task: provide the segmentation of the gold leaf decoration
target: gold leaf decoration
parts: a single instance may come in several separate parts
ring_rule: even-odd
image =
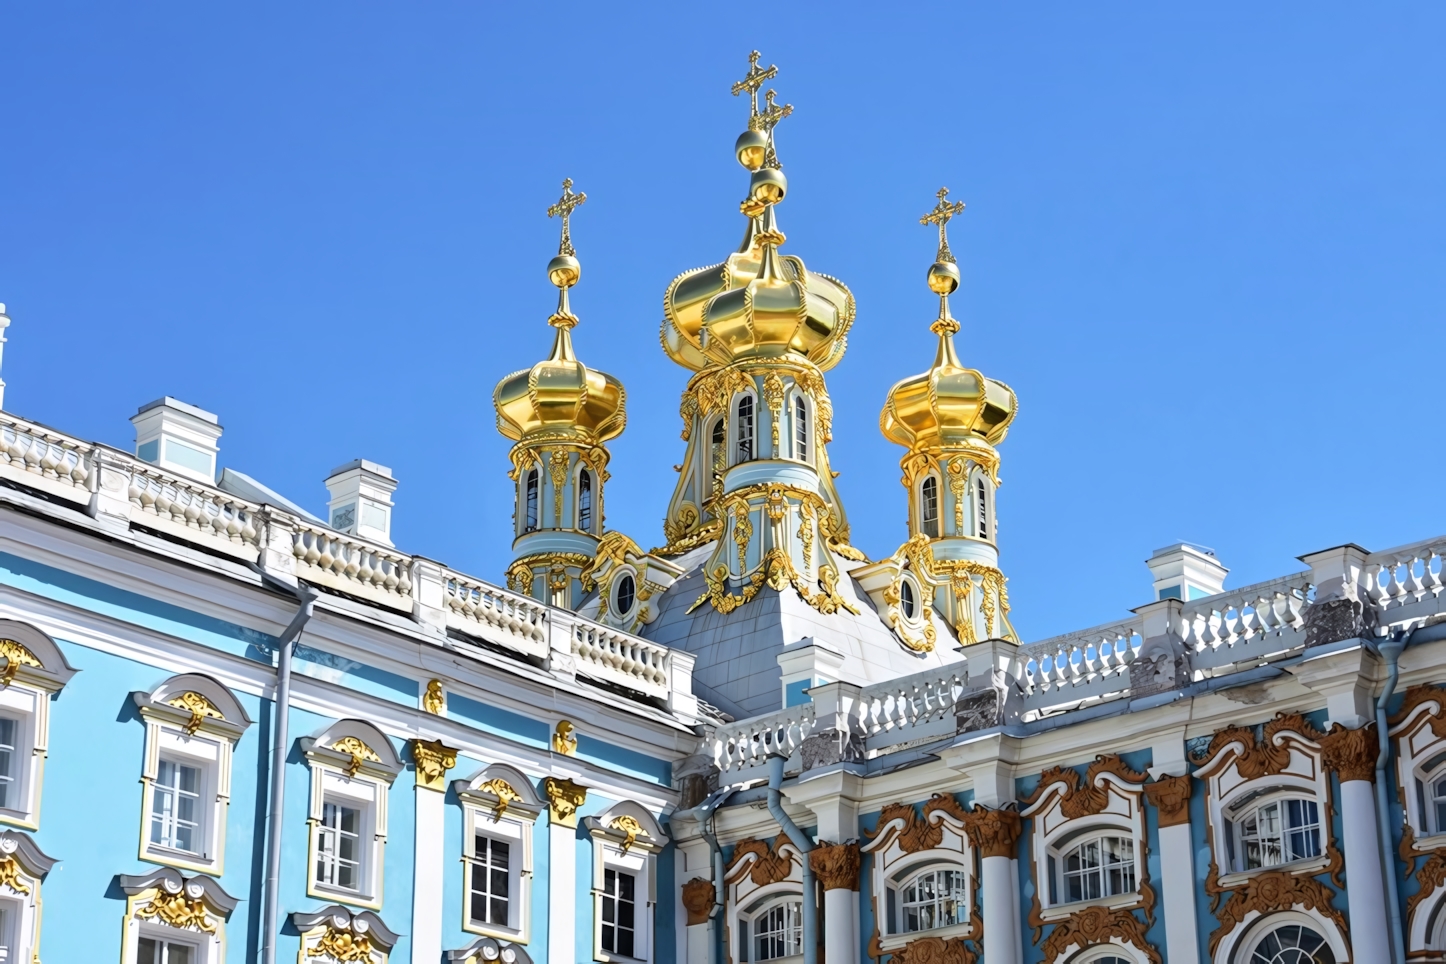
[[[183,727],[186,733],[193,735],[197,732],[204,720],[208,718],[224,720],[224,714],[207,698],[198,692],[186,691],[166,701],[167,705],[187,711],[191,714],[191,718]]]
[[[373,749],[359,738],[354,736],[346,736],[333,743],[331,748],[337,751],[351,756],[351,762],[347,771],[349,777],[355,777],[364,762],[372,762],[381,763],[381,758]]]

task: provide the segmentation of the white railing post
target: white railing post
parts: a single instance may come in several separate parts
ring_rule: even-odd
[[[665,670],[667,674],[668,698],[667,707],[676,716],[686,721],[693,721],[699,718],[698,700],[692,689],[693,668],[696,661],[694,654],[674,649],[669,651],[665,659]]]
[[[1311,568],[1311,580],[1315,587],[1315,599],[1305,613],[1306,647],[1374,634],[1374,613],[1360,583],[1369,553],[1360,546],[1348,544],[1298,557]]]
[[[549,609],[547,632],[549,651],[546,663],[547,670],[555,677],[569,681],[576,680],[577,660],[573,653],[577,620],[574,614],[564,609],[554,607]]]
[[[1133,610],[1141,619],[1141,647],[1126,667],[1131,699],[1178,689],[1192,681],[1190,655],[1181,635],[1183,602],[1176,598],[1164,598]]]
[[[414,557],[413,572],[413,617],[421,626],[440,635],[446,635],[447,612],[444,584],[444,570],[440,564],[422,557]]]
[[[130,474],[129,459],[116,451],[97,446],[92,454],[92,465],[94,476],[92,480],[91,497],[87,510],[88,514],[105,528],[117,532],[128,532],[132,507],[128,494]]]
[[[293,517],[268,505],[262,508],[260,533],[261,549],[259,556],[259,565],[269,574],[289,584],[295,585],[297,581],[297,562],[294,550],[296,532]]]

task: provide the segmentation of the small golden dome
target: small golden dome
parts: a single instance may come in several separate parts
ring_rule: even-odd
[[[962,202],[946,202],[947,189],[940,189],[938,205],[920,223],[938,225],[940,234],[939,251],[927,277],[930,290],[940,296],[940,315],[931,328],[940,338],[935,360],[929,371],[898,382],[888,393],[880,418],[880,428],[887,439],[915,451],[936,451],[969,447],[981,439],[993,446],[1003,440],[1016,413],[1017,398],[1008,386],[960,363],[952,338],[960,326],[949,313],[948,296],[957,288],[960,272],[948,247],[945,227],[950,219],[964,209]]]
[[[617,437],[626,426],[625,391],[621,382],[609,374],[588,368],[575,357],[569,332],[579,321],[569,308],[568,289],[579,280],[581,268],[570,240],[570,215],[586,198],[586,194],[571,192],[572,180],[567,178],[561,200],[548,209],[549,216],[562,215],[562,238],[558,253],[548,265],[549,280],[560,289],[558,309],[547,321],[558,330],[550,356],[530,368],[507,376],[493,390],[499,433],[514,441],[568,441],[593,446]]]

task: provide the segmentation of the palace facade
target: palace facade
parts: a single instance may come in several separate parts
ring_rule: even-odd
[[[683,272],[666,287],[661,347],[683,369],[681,466],[656,549],[602,525],[610,442],[626,428],[624,384],[579,360],[570,292],[583,276],[569,221],[586,198],[568,181],[556,205],[562,240],[546,271],[559,290],[548,357],[499,381],[493,398],[516,489],[514,556],[501,585],[408,553],[390,539],[397,481],[385,466],[358,458],[330,474],[326,510],[314,513],[221,461],[218,416],[169,397],[136,411],[134,451],[120,451],[0,410],[0,962],[118,961],[122,964],[440,964],[759,964],[1362,964],[1446,961],[1446,536],[1376,553],[1352,544],[1304,554],[1297,572],[1227,590],[1225,566],[1207,549],[1180,543],[1149,558],[1150,584],[1116,622],[1034,642],[1016,635],[999,549],[1001,451],[1017,407],[1010,387],[974,369],[948,300],[960,281],[946,229],[963,208],[942,190],[922,222],[938,233],[926,276],[937,352],[883,398],[879,429],[900,448],[908,538],[881,560],[856,549],[827,455],[836,426],[825,376],[842,361],[857,308],[847,286],[788,252],[778,210],[788,191],[774,131],[787,116],[756,53],[734,90],[750,107],[735,153],[747,174],[740,246],[715,264]]]

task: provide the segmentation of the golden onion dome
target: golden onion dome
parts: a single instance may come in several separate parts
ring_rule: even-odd
[[[674,279],[665,292],[661,342],[670,359],[691,370],[756,358],[800,357],[827,371],[843,357],[856,310],[852,292],[839,280],[807,269],[801,259],[776,253],[786,238],[776,225],[774,206],[787,196],[787,180],[777,159],[773,128],[793,111],[791,105],[775,105],[773,91],[767,91],[766,106],[760,109],[757,95],[764,81],[776,76],[776,67],[759,68],[757,51],[750,56],[750,74],[733,87],[735,95],[748,91],[752,100],[749,128],[735,143],[736,159],[751,172],[749,195],[740,207],[748,220],[747,234],[739,250],[722,263],[689,271]]]
[[[950,218],[964,209],[963,202],[946,202],[947,189],[940,189],[938,206],[921,222],[940,226],[940,250],[928,273],[929,289],[940,296],[940,315],[930,328],[940,337],[934,364],[927,372],[900,381],[889,391],[880,418],[880,428],[887,439],[915,451],[967,448],[981,440],[993,445],[1003,441],[1017,410],[1017,398],[1010,387],[963,365],[958,358],[952,337],[960,328],[949,312],[948,295],[958,287],[959,270],[948,248],[945,227]]]
[[[619,436],[626,424],[625,391],[621,382],[612,375],[586,367],[575,355],[569,331],[579,322],[569,308],[568,289],[580,279],[580,265],[570,240],[569,218],[572,210],[586,199],[586,194],[571,192],[572,180],[565,180],[563,199],[548,209],[549,216],[562,215],[562,239],[557,256],[548,265],[549,278],[559,289],[559,306],[547,322],[558,330],[550,356],[527,369],[507,376],[495,387],[494,396],[498,431],[513,441],[572,441],[581,444],[598,444]]]

